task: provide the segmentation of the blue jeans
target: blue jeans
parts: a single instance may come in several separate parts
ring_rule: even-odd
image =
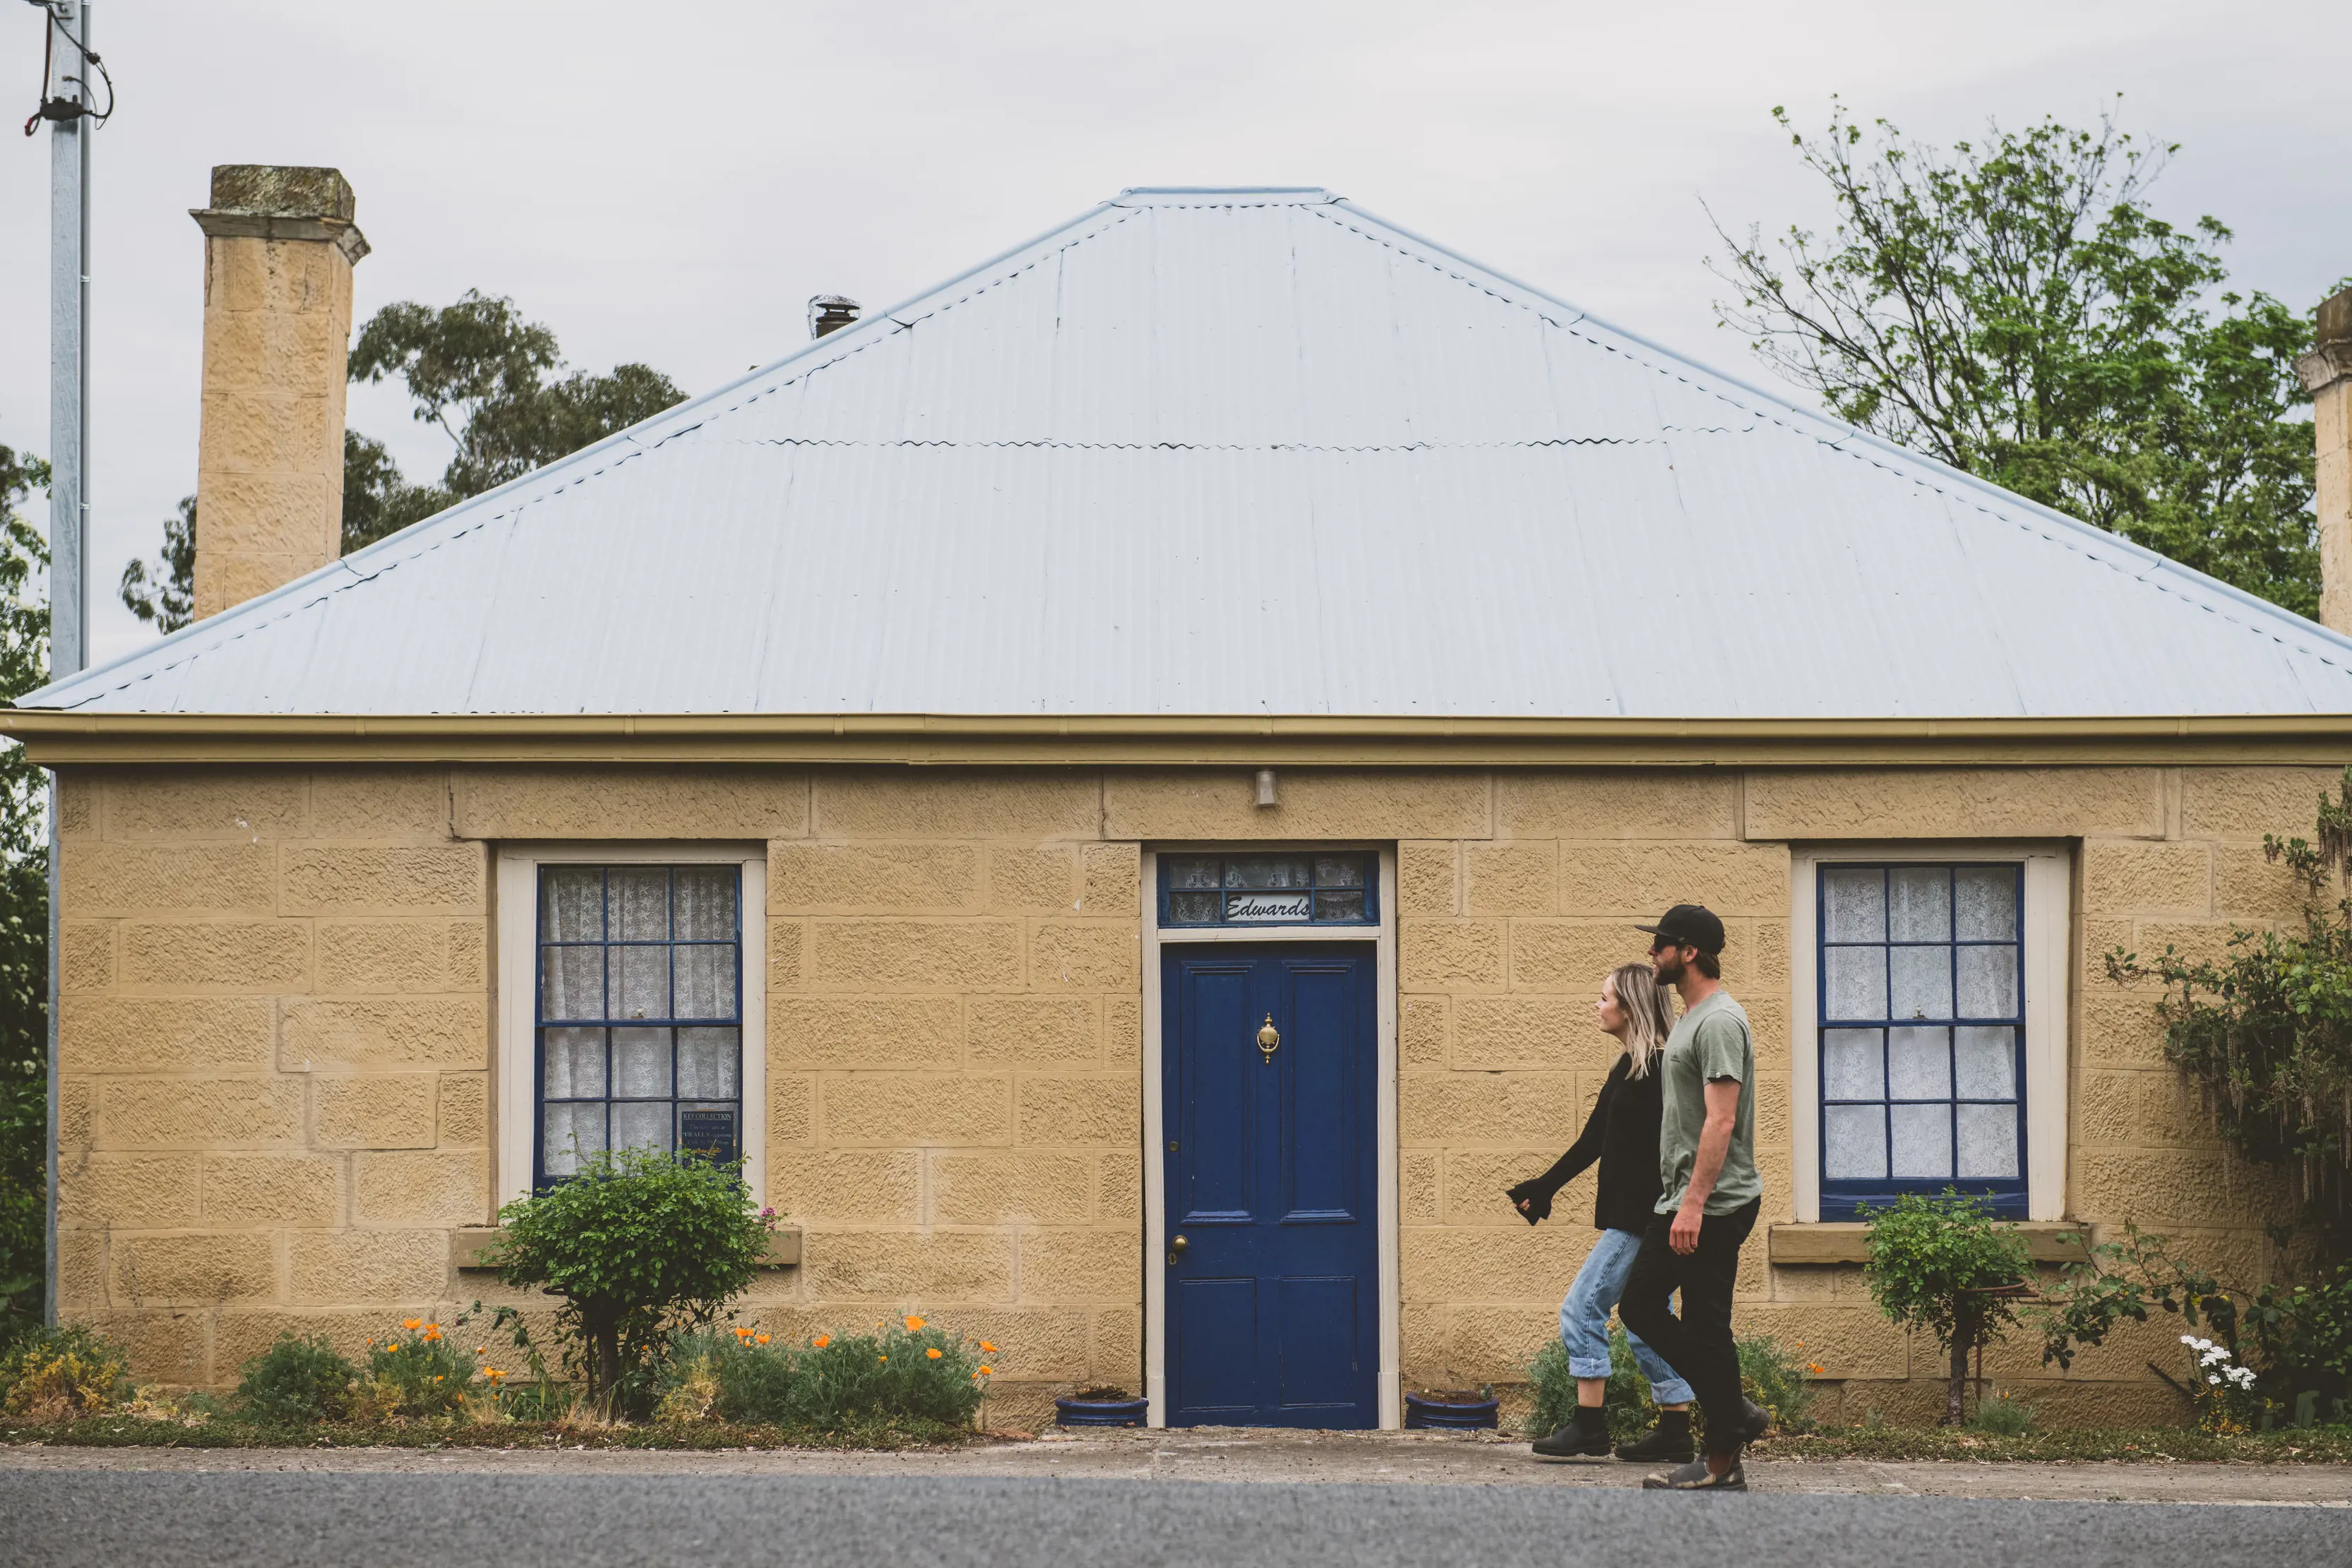
[[[1628,1232],[1602,1229],[1560,1306],[1559,1335],[1569,1354],[1570,1373],[1579,1378],[1605,1377],[1611,1373],[1609,1317],[1620,1300],[1643,1238]],[[1627,1338],[1637,1364],[1651,1385],[1653,1402],[1661,1406],[1688,1403],[1694,1398],[1692,1388],[1652,1348],[1628,1330]]]

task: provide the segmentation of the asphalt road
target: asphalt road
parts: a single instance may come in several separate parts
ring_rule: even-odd
[[[2342,1510],[1778,1494],[1675,1498],[1630,1490],[933,1478],[285,1473],[0,1472],[0,1564],[49,1568],[233,1565],[236,1568],[534,1568],[869,1563],[891,1568],[1202,1563],[1226,1568],[1313,1564],[1661,1568],[1933,1568],[2058,1561],[2071,1568],[2352,1564],[2352,1521]]]

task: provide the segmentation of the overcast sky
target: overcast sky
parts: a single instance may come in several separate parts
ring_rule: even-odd
[[[123,563],[158,545],[162,521],[195,482],[203,239],[190,218],[215,162],[331,163],[350,178],[373,252],[357,270],[355,322],[396,298],[446,304],[468,286],[506,295],[556,331],[573,366],[644,361],[698,392],[804,341],[807,297],[839,290],[875,307],[891,304],[1136,183],[1314,183],[1702,361],[1753,377],[1742,341],[1714,326],[1706,201],[1727,224],[1821,222],[1825,210],[1769,112],[1778,103],[1818,127],[1832,96],[1938,142],[2048,113],[2088,124],[2120,94],[2126,127],[2184,145],[2155,196],[2167,216],[2218,215],[2235,229],[2236,277],[2304,308],[2352,267],[2340,70],[2352,34],[2344,0],[2273,0],[2252,6],[2139,0],[1599,5],[1189,0],[1184,4],[705,1],[692,7],[583,0],[94,0],[95,42],[119,86],[121,110],[94,141],[93,658],[113,658],[147,635],[113,598]],[[47,451],[47,132],[0,153],[0,444]],[[391,388],[352,390],[351,423],[392,444],[413,477],[436,476],[448,449]],[[1,110],[29,111],[38,71],[40,14],[12,4],[0,18]]]

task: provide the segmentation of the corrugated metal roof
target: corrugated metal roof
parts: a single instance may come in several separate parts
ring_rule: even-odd
[[[2218,716],[2352,712],[2352,642],[2085,526],[1708,371],[1317,190],[1130,192],[1001,257],[751,375],[128,657],[36,694],[26,705],[112,712],[261,714],[940,714],[1757,717]]]

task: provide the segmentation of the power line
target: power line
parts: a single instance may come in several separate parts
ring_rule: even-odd
[[[58,0],[26,0],[44,11],[47,20],[41,83],[37,92],[37,107],[25,123],[24,134],[30,138],[42,121],[58,122],[87,119],[100,126],[107,122],[115,108],[115,92],[102,58],[68,31]],[[95,68],[98,81],[105,89],[105,106],[102,110],[90,106],[92,82],[86,74],[73,73],[53,78],[57,40],[61,37],[85,64],[84,72]],[[77,89],[77,96],[46,96],[53,78],[62,87],[69,84]]]

